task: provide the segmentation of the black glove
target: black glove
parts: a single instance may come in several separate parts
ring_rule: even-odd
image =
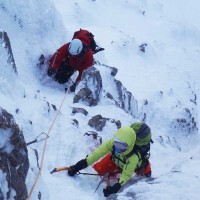
[[[71,86],[70,87],[70,91],[73,92],[74,92],[76,88],[76,84],[75,83]]]
[[[52,76],[55,72],[52,68],[48,68],[47,74],[49,75],[47,76]]]
[[[74,165],[72,166],[70,166],[70,170],[68,170],[68,175],[70,176],[74,176],[78,171],[83,169],[87,167],[88,165],[86,159],[83,159],[81,160]]]
[[[112,186],[108,187],[104,189],[103,190],[104,196],[107,197],[111,194],[115,194],[116,193],[120,190],[121,186],[121,184],[120,183],[116,183]]]

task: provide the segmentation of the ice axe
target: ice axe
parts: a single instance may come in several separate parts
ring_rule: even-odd
[[[37,136],[33,141],[26,143],[27,146],[31,144],[40,142],[48,138],[49,138],[48,134],[47,134],[44,132],[43,132]]]
[[[111,186],[110,185],[109,178],[109,173],[107,173],[104,175],[103,176],[101,179],[101,180],[98,185],[95,191],[94,190],[94,194],[95,194],[101,184],[101,183],[106,182],[107,187]]]
[[[49,173],[54,174],[52,173],[63,171],[72,169],[69,167],[61,167],[59,168],[55,168]]]

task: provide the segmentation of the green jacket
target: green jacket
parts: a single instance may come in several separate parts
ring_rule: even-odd
[[[121,128],[115,133],[115,137],[124,142],[128,144],[129,147],[128,150],[122,153],[116,155],[121,159],[120,160],[118,159],[114,157],[113,160],[117,166],[121,168],[122,169],[122,173],[120,178],[119,183],[123,185],[124,184],[129,180],[130,180],[137,166],[138,168],[141,164],[141,162],[140,160],[136,154],[134,154],[128,158],[124,164],[121,160],[125,160],[124,157],[125,156],[132,151],[133,148],[136,140],[136,136],[135,131],[130,127],[126,126]],[[107,154],[112,151],[113,146],[114,138],[107,141],[101,145],[86,158],[88,165],[91,165],[96,162],[101,158]]]

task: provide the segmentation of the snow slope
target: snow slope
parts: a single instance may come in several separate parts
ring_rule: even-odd
[[[27,142],[34,140],[42,132],[47,133],[57,113],[53,109],[49,104],[54,104],[58,109],[64,97],[64,88],[56,83],[46,76],[45,69],[41,69],[36,65],[41,52],[47,56],[51,54],[64,43],[70,41],[74,31],[83,28],[90,30],[95,36],[96,42],[106,50],[95,55],[95,59],[101,63],[116,67],[118,71],[116,76],[138,101],[139,105],[139,110],[147,113],[146,121],[152,129],[154,141],[151,152],[151,159],[154,181],[150,184],[142,181],[128,188],[121,195],[117,199],[130,199],[127,194],[128,192],[136,195],[135,199],[191,199],[198,200],[200,193],[198,189],[200,185],[200,179],[198,171],[200,161],[199,132],[188,133],[172,127],[172,120],[185,116],[184,108],[190,109],[197,123],[200,123],[197,115],[200,111],[199,103],[200,85],[199,79],[200,65],[199,57],[200,33],[199,25],[200,21],[199,12],[200,3],[196,1],[176,0],[175,2],[163,0],[150,1],[110,0],[93,1],[89,0],[44,0],[26,1],[0,0],[0,28],[8,33],[16,63],[18,75],[13,74],[8,65],[3,63],[0,73],[0,105],[13,115],[23,131],[24,136]],[[83,134],[92,129],[86,124],[92,116],[99,114],[103,116],[118,119],[125,125],[137,120],[120,109],[112,105],[101,103],[92,109],[80,103],[76,105],[72,104],[74,94],[68,93],[55,123],[50,132],[41,176],[30,199],[38,199],[38,193],[41,192],[42,198],[52,200],[58,199],[83,200],[104,199],[102,192],[103,184],[95,195],[93,193],[99,181],[98,177],[78,176],[74,178],[66,176],[66,172],[62,172],[51,175],[50,171],[56,167],[71,165],[83,158],[95,148],[95,142],[91,138],[83,137]],[[29,149],[30,168],[27,179],[27,186],[30,191],[38,171],[37,160],[33,148],[37,150],[41,160],[44,141],[32,145]],[[105,140],[111,137],[117,129],[114,125],[107,125],[99,135]],[[85,108],[89,112],[88,116],[79,115],[73,116],[71,112],[73,106]],[[109,83],[105,68],[96,66],[104,77],[105,82]],[[145,53],[140,50],[139,45],[146,44]],[[80,122],[78,127],[73,125],[74,117]],[[197,105],[190,101],[194,98],[195,93],[197,97]],[[144,107],[144,100],[148,100],[148,106]],[[3,60],[3,52],[0,51],[0,59]],[[92,168],[85,170],[91,172]],[[5,178],[1,173],[0,178]]]

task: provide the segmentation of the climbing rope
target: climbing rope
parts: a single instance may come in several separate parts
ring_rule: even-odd
[[[40,175],[41,175],[41,173],[43,166],[44,158],[46,150],[47,143],[48,139],[49,138],[47,137],[43,140],[45,140],[44,147],[43,146],[42,156],[40,164],[40,167],[34,182],[29,193],[27,198],[25,199],[28,200],[29,200],[34,190]],[[48,137],[50,133],[54,125],[57,118],[60,113],[61,108],[64,102],[68,92],[71,85],[71,83],[70,83],[68,88],[61,103],[59,108],[57,112],[55,117],[54,118],[53,122],[52,122],[50,127],[47,133]]]

